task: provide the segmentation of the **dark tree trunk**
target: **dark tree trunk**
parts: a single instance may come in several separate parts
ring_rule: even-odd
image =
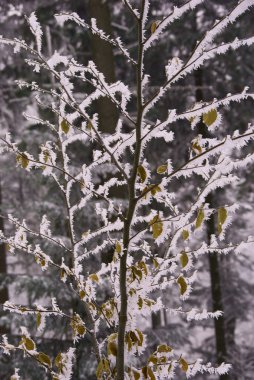
[[[115,82],[115,62],[112,45],[93,34],[91,34],[92,51],[93,59],[99,71],[103,73],[107,82],[111,83]],[[99,128],[101,132],[110,134],[114,133],[118,119],[118,111],[116,106],[107,96],[99,99],[95,102],[96,112],[98,112],[99,120]],[[110,2],[103,0],[89,0],[89,11],[90,17],[96,19],[98,28],[104,31],[107,35],[111,36],[112,34],[111,20],[110,9],[108,3]],[[126,199],[127,190],[126,186],[115,186],[110,191],[110,196],[115,198]]]
[[[113,49],[111,45],[92,33],[91,38],[93,54],[93,59],[99,71],[103,73],[107,82],[111,83],[115,81],[115,71]],[[99,117],[99,129],[105,133],[114,133],[118,117],[118,112],[116,107],[109,98],[103,97],[96,102],[96,106]],[[107,1],[99,0],[89,0],[89,9],[90,17],[97,19],[97,26],[101,29],[108,35],[112,35],[110,11]]]
[[[220,262],[217,253],[212,253],[208,255],[211,284],[212,306],[214,312],[218,310],[224,312],[220,268]],[[225,319],[224,314],[217,319],[215,317],[214,321],[216,348],[217,363],[220,364],[226,361],[227,357],[226,332],[225,334]],[[204,100],[203,91],[203,73],[201,69],[195,71],[195,83],[196,89],[195,93],[197,102]],[[214,216],[213,214],[207,224],[207,237],[209,244],[212,235],[216,233],[216,226]],[[205,137],[210,137],[207,129],[202,121],[197,125],[198,133]],[[211,208],[215,207],[214,197],[211,192],[207,197],[206,202],[209,203]],[[229,375],[225,374],[226,375],[220,375],[219,380],[229,380]]]
[[[211,283],[212,303],[214,312],[220,310],[224,312],[222,291],[221,282],[220,265],[219,258],[216,252],[209,254],[209,263]],[[227,347],[226,343],[225,320],[224,313],[222,316],[217,319],[214,319],[215,334],[216,344],[216,351],[218,364],[227,361]],[[208,222],[208,226],[207,231],[209,243],[211,235],[215,233],[215,222],[213,214]],[[214,203],[212,193],[207,198],[207,202],[212,206]],[[229,375],[221,375],[219,380],[229,380]]]
[[[5,276],[7,272],[6,251],[6,244],[4,243],[0,243],[0,305],[1,305],[6,301],[8,300],[8,289],[6,285],[4,284]],[[4,334],[9,332],[9,330],[8,326],[3,326],[5,325],[0,324],[0,334]],[[0,211],[2,211],[2,192],[1,179],[0,182]],[[0,230],[4,232],[4,221],[2,217],[0,215]],[[0,306],[0,316],[3,315],[2,308],[2,306]]]
[[[152,321],[152,328],[153,330],[161,327],[162,323],[161,319],[161,315],[160,311],[158,311],[153,313],[152,313],[151,317]]]

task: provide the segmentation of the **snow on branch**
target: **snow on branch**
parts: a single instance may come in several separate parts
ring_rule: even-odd
[[[150,0],[145,0],[144,3],[142,16],[142,20],[143,36],[144,39],[144,34],[146,24],[148,19],[148,15],[150,6]]]
[[[43,35],[41,26],[39,23],[36,15],[35,12],[33,12],[28,19],[27,18],[31,30],[34,35],[36,39],[36,42],[39,55],[40,54],[42,49],[42,35]]]
[[[236,102],[240,103],[242,100],[247,99],[249,98],[254,99],[254,94],[246,92],[248,91],[248,87],[247,87],[240,93],[232,95],[233,94],[229,94],[224,98],[219,100],[215,99],[209,103],[198,104],[193,107],[194,108],[186,111],[181,114],[176,115],[175,120],[188,119],[198,117],[220,106],[227,106],[232,102]]]
[[[171,13],[167,16],[160,22],[158,24],[155,31],[148,37],[144,44],[144,50],[147,50],[153,43],[153,42],[157,40],[165,29],[172,23],[176,20],[180,18],[188,11],[194,9],[205,0],[191,0],[187,2],[187,3],[180,7],[175,6],[173,12]]]
[[[152,98],[145,103],[145,114],[147,114],[172,85],[189,74],[201,67],[206,61],[211,59],[218,55],[222,55],[227,53],[229,49],[235,50],[243,46],[249,46],[253,45],[254,41],[254,37],[249,38],[240,40],[237,38],[233,41],[228,43],[213,47],[208,50],[204,50],[201,55],[197,55],[197,56],[194,60],[192,55],[189,60],[185,64],[177,57],[173,58],[166,67],[167,81]]]
[[[245,13],[247,11],[253,6],[254,6],[254,2],[251,0],[241,0],[235,8],[227,15],[222,19],[218,21],[216,21],[213,27],[208,31],[206,33],[202,39],[198,42],[193,54],[189,62],[193,62],[198,56],[202,55],[203,51],[214,41],[215,37],[221,33],[228,25],[234,23],[238,17]]]
[[[201,255],[214,252],[220,254],[241,253],[253,246],[253,236],[236,244],[228,243],[227,231],[240,206],[219,200],[219,207],[210,201],[208,195],[239,181],[238,174],[250,164],[254,164],[254,154],[244,149],[254,138],[254,127],[250,123],[244,133],[234,132],[216,137],[222,118],[217,108],[254,97],[246,87],[243,92],[205,102],[200,101],[187,110],[169,109],[162,121],[147,118],[147,114],[174,82],[200,67],[204,62],[228,51],[253,44],[254,37],[234,41],[216,46],[212,45],[216,36],[228,25],[253,5],[253,1],[242,0],[231,13],[214,25],[197,45],[187,62],[183,62],[179,57],[172,57],[166,66],[166,83],[147,102],[144,98],[154,90],[145,71],[144,53],[170,24],[201,4],[203,0],[189,0],[158,23],[152,24],[151,35],[145,40],[145,33],[151,0],[142,0],[139,12],[134,9],[129,0],[122,0],[137,22],[138,38],[134,45],[139,62],[134,62],[119,38],[112,38],[99,29],[94,18],[89,25],[75,13],[55,15],[61,24],[68,20],[74,21],[117,48],[135,65],[136,81],[129,86],[121,81],[109,84],[92,60],[83,65],[57,51],[45,59],[42,53],[42,30],[34,12],[29,19],[29,24],[37,42],[37,50],[21,40],[0,39],[3,43],[14,46],[15,51],[23,47],[31,56],[26,62],[33,75],[40,75],[44,69],[52,79],[52,88],[20,80],[18,85],[33,92],[39,109],[51,112],[54,118],[44,121],[40,116],[24,114],[27,119],[48,126],[47,134],[39,134],[40,142],[36,149],[28,144],[25,152],[8,134],[1,141],[1,153],[14,153],[19,170],[50,177],[59,192],[58,203],[63,226],[60,238],[56,233],[51,214],[38,215],[36,228],[32,229],[26,222],[8,215],[7,220],[14,228],[7,229],[8,233],[0,232],[0,238],[11,254],[21,253],[28,254],[43,271],[52,270],[73,295],[75,302],[65,303],[65,309],[52,297],[50,306],[21,306],[9,300],[4,306],[5,310],[24,316],[35,317],[38,330],[42,331],[48,318],[59,316],[68,322],[73,342],[83,339],[88,332],[97,362],[97,380],[111,379],[118,373],[120,379],[175,379],[175,370],[184,372],[188,378],[198,373],[222,374],[229,372],[230,366],[223,363],[217,368],[177,353],[172,347],[161,342],[149,355],[144,367],[138,368],[138,357],[149,349],[142,321],[151,319],[154,312],[164,310],[176,315],[185,315],[187,321],[221,317],[223,312],[192,309],[186,312],[178,306],[191,296],[197,276],[197,261]],[[73,348],[61,353],[51,366],[52,360],[47,354],[38,352],[30,333],[23,326],[20,344],[16,346],[10,345],[6,336],[0,345],[6,353],[17,350],[34,359],[55,379],[71,379],[75,357]],[[189,151],[189,160],[179,156],[178,146],[186,143],[181,135],[179,142],[173,141],[180,136],[171,130],[172,124],[180,120],[188,120],[190,129],[202,121],[214,137],[205,137],[200,134],[192,137],[189,146],[183,146],[186,155]],[[94,110],[94,101],[106,97],[117,107],[119,114],[116,130],[111,134],[100,130],[99,115]],[[161,138],[169,155],[155,155],[149,144]],[[203,239],[210,218],[215,218],[215,230],[208,243]],[[174,307],[169,308],[162,295],[170,288],[174,289]],[[82,143],[82,154],[78,147],[78,143]],[[52,250],[52,245],[57,249],[56,256]],[[80,314],[78,304],[84,309]],[[119,187],[124,191],[118,196]]]
[[[199,68],[207,61],[214,58],[218,55],[222,55],[227,53],[230,49],[235,50],[243,46],[251,46],[254,42],[254,36],[246,39],[241,39],[235,38],[235,40],[231,42],[222,44],[218,46],[213,47],[207,50],[203,50],[201,55],[197,55],[195,59],[190,58],[185,64],[182,64],[175,67],[174,70],[170,67],[170,70],[167,70],[167,76],[168,80],[164,88],[169,88],[172,84],[177,82],[179,79],[183,78],[188,74]],[[176,58],[172,60],[180,60]]]
[[[127,7],[131,13],[133,16],[134,14],[134,17],[138,19],[140,16],[140,14],[138,10],[132,7],[132,5],[131,5],[129,0],[122,0],[122,1]]]
[[[118,48],[127,59],[134,64],[136,64],[136,62],[131,58],[129,53],[125,47],[124,46],[119,36],[115,39],[111,38],[110,36],[106,35],[104,31],[98,28],[97,24],[96,19],[91,19],[91,23],[90,25],[80,18],[77,13],[73,12],[71,13],[66,13],[56,14],[55,17],[59,25],[63,26],[64,23],[70,20],[76,22],[78,25],[83,27],[91,31],[91,32],[112,45]]]

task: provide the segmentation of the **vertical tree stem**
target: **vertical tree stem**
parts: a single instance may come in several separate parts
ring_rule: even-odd
[[[120,277],[119,281],[120,289],[120,301],[121,303],[119,316],[118,339],[117,364],[117,380],[124,380],[125,357],[124,352],[125,334],[127,319],[128,303],[127,286],[126,282],[127,276],[127,261],[130,231],[132,221],[137,201],[135,194],[137,171],[139,165],[141,148],[141,132],[143,112],[142,95],[143,48],[142,25],[142,20],[145,0],[142,0],[141,15],[138,21],[138,60],[136,72],[137,100],[137,110],[136,133],[136,142],[133,167],[132,170],[132,174],[129,183],[129,201],[127,215],[124,225],[123,238],[123,253],[120,259]]]
[[[213,312],[219,310],[224,313],[223,301],[221,283],[220,268],[220,264],[218,256],[216,252],[208,254],[210,276],[211,280],[211,292],[212,298]],[[217,362],[219,364],[226,361],[227,357],[226,330],[225,332],[225,316],[224,314],[217,319],[216,317],[214,320],[215,337]],[[204,100],[203,91],[203,72],[201,68],[195,72],[196,98],[197,102]],[[211,237],[216,231],[215,224],[214,215],[212,214],[210,219],[207,224],[207,239],[210,244]],[[202,135],[205,139],[211,137],[207,129],[202,121],[198,125],[198,133]],[[209,204],[211,208],[215,206],[214,198],[212,192],[207,196],[206,200]],[[230,375],[224,374],[219,376],[219,380],[228,380]]]
[[[9,296],[8,293],[8,288],[6,284],[4,284],[5,277],[7,273],[7,269],[6,250],[6,244],[4,243],[0,243],[0,276],[1,274],[0,283],[0,303],[1,305],[8,301]],[[9,326],[3,326],[0,326],[0,333],[3,334],[11,332],[9,331]],[[0,209],[2,212],[1,208],[3,203],[2,196],[2,190],[1,177],[0,179]],[[0,230],[4,232],[4,220],[1,216],[0,219]],[[2,311],[1,314],[2,316]]]

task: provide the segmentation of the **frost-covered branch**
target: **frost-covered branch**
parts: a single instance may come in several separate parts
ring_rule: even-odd
[[[58,23],[62,26],[65,22],[70,20],[75,22],[80,26],[84,27],[86,29],[90,30],[91,32],[112,45],[118,48],[121,52],[132,64],[136,64],[136,62],[131,58],[129,53],[123,45],[122,42],[119,37],[116,39],[111,38],[110,36],[106,35],[104,31],[98,28],[97,24],[95,19],[91,19],[91,23],[90,25],[80,18],[77,13],[73,12],[74,13],[65,13],[63,12],[59,14],[54,15]]]
[[[164,30],[172,23],[176,20],[180,18],[187,12],[190,10],[194,9],[204,1],[205,0],[191,0],[179,8],[175,6],[172,12],[156,25],[155,31],[150,35],[144,43],[144,50],[147,50],[152,45],[154,41],[158,40],[158,39]]]
[[[0,232],[0,239],[12,254],[20,253],[29,254],[44,272],[50,268],[70,290],[75,300],[67,307],[74,312],[62,311],[55,298],[50,307],[17,305],[11,301],[5,304],[5,310],[21,316],[35,316],[39,332],[51,316],[59,316],[68,321],[74,342],[84,339],[87,331],[91,340],[97,363],[96,375],[98,380],[134,380],[146,378],[152,380],[174,379],[178,369],[189,378],[198,373],[223,374],[229,371],[230,365],[222,363],[219,367],[186,358],[180,347],[175,350],[166,343],[160,342],[154,352],[139,358],[148,348],[146,333],[140,322],[141,318],[149,320],[152,314],[161,310],[176,315],[184,315],[187,321],[221,317],[221,310],[211,312],[194,308],[186,311],[180,305],[189,298],[198,278],[196,262],[201,255],[214,252],[219,254],[240,253],[253,245],[253,238],[234,244],[228,243],[225,237],[238,209],[236,204],[213,206],[206,200],[209,194],[236,182],[240,171],[254,162],[254,154],[244,149],[254,139],[254,129],[250,123],[244,134],[234,130],[231,136],[216,137],[217,129],[223,120],[218,108],[254,98],[246,87],[243,92],[205,102],[200,102],[185,110],[169,109],[165,120],[149,121],[147,114],[173,84],[219,55],[254,43],[253,37],[233,41],[214,46],[215,37],[253,5],[253,1],[243,0],[222,20],[217,21],[196,46],[185,63],[178,57],[174,57],[165,67],[167,80],[150,99],[146,100],[146,94],[152,91],[146,71],[145,51],[156,42],[170,24],[201,4],[204,0],[190,0],[167,15],[158,23],[149,19],[150,0],[142,0],[138,10],[127,0],[122,0],[138,28],[134,45],[137,62],[132,59],[120,40],[107,35],[97,27],[96,20],[86,23],[75,13],[55,15],[61,24],[70,19],[119,49],[125,57],[133,63],[136,71],[135,87],[119,81],[109,83],[91,60],[85,65],[56,52],[46,59],[43,54],[42,29],[34,12],[27,20],[36,42],[35,49],[21,39],[12,40],[1,38],[2,43],[13,46],[16,53],[21,47],[30,57],[25,61],[36,76],[45,71],[51,79],[51,88],[36,83],[18,82],[19,86],[34,93],[37,109],[50,111],[51,119],[25,113],[26,120],[47,126],[47,141],[43,141],[45,135],[41,134],[37,153],[22,150],[9,134],[1,138],[1,154],[15,154],[18,167],[31,175],[34,171],[53,180],[56,189],[62,197],[61,214],[64,218],[68,231],[63,232],[65,241],[53,232],[47,215],[32,229],[26,223],[11,216],[6,218],[15,228],[7,233]],[[59,380],[72,378],[72,366],[75,358],[72,346],[54,362],[47,354],[38,352],[35,343],[25,328],[18,346],[11,345],[5,337],[0,345],[6,354],[16,350],[21,350]],[[166,146],[173,147],[183,143],[171,144],[178,136],[170,127],[181,120],[189,120],[185,128],[194,129],[201,121],[215,137],[195,136],[186,148],[189,152],[189,160],[178,157],[180,164],[175,165],[175,156],[170,147],[165,162],[152,162],[149,152],[149,144],[162,138]],[[101,132],[98,115],[93,112],[94,101],[107,97],[120,111],[115,133],[109,134]],[[216,230],[209,243],[204,242],[203,235],[211,218],[215,219]],[[163,296],[171,288],[175,289],[174,308],[166,304]],[[78,141],[89,151],[89,156],[75,158]],[[57,249],[57,256],[44,252],[43,245],[46,241],[51,248],[51,242]],[[114,194],[119,187],[124,188],[122,200]],[[78,83],[90,89],[81,93]],[[147,25],[151,25],[151,35],[147,36]],[[65,367],[65,374],[60,369],[59,362]],[[96,271],[91,265],[96,260]],[[188,199],[183,196],[188,191]],[[130,102],[135,98],[136,105]]]

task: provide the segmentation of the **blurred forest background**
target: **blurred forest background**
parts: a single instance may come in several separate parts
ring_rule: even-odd
[[[156,346],[162,337],[165,342],[180,346],[184,350],[213,363],[226,361],[233,364],[232,374],[221,376],[220,380],[254,380],[254,256],[252,251],[240,256],[232,255],[225,256],[207,255],[201,258],[199,264],[199,278],[192,296],[188,302],[190,307],[203,307],[209,310],[222,310],[225,314],[217,320],[194,321],[190,323],[163,312],[153,315],[152,320],[147,322],[147,332],[150,346]],[[98,26],[108,34],[119,35],[131,51],[136,48],[136,30],[132,19],[121,0],[0,0],[0,34],[10,38],[19,37],[33,41],[24,16],[35,11],[44,29],[43,52],[48,57],[57,49],[61,54],[73,56],[79,62],[85,63],[92,59],[109,83],[119,79],[128,84],[131,89],[134,85],[135,76],[121,56],[110,46],[72,23],[67,23],[62,29],[55,23],[54,14],[64,10],[73,11],[86,20],[97,18]],[[241,92],[247,85],[254,93],[254,47],[245,47],[212,60],[190,77],[172,88],[157,107],[158,117],[166,116],[168,108],[183,108],[200,100],[210,100],[215,97],[222,97],[229,93]],[[25,217],[30,225],[37,225],[43,214],[49,215],[55,232],[67,239],[66,222],[61,200],[53,182],[36,174],[26,175],[16,167],[14,158],[5,155],[0,157],[0,204],[1,216],[9,212],[21,219]],[[0,45],[0,135],[10,131],[23,149],[30,149],[46,140],[48,132],[26,120],[21,114],[32,109],[34,114],[48,111],[39,110],[35,100],[25,89],[19,90],[14,80],[20,79],[41,81],[46,89],[56,85],[50,77],[36,76],[24,61],[25,53],[12,54],[12,50]],[[70,291],[56,276],[43,273],[34,266],[33,257],[8,255],[7,247],[3,243],[0,247],[0,301],[1,305],[10,298],[21,304],[30,305],[39,300],[57,296],[61,309],[69,309],[76,301]],[[237,4],[236,0],[207,0],[202,7],[186,15],[165,32],[159,43],[151,49],[145,63],[147,72],[153,73],[152,90],[164,83],[165,72],[164,68],[170,58],[178,55],[182,60],[191,52],[195,43],[209,27]],[[228,242],[235,242],[253,234],[254,218],[252,207],[254,198],[253,185],[254,176],[253,169],[240,173],[241,180],[236,188],[230,188],[210,197],[209,202],[215,207],[221,198],[227,203],[237,202],[241,205],[227,237]],[[235,129],[243,131],[249,122],[254,122],[254,112],[253,101],[248,101],[223,109],[223,122],[217,134],[225,135]],[[14,357],[0,356],[0,379],[9,379],[15,367],[20,368],[20,376],[27,380],[46,379],[46,373],[29,360],[25,360],[16,353]],[[65,325],[59,325],[56,332],[53,320],[44,333],[36,338],[37,345],[43,350],[54,355],[61,350],[65,350],[70,339]],[[94,380],[95,364],[90,353],[90,343],[88,339],[78,345],[74,379]],[[197,131],[192,131],[183,121],[173,127],[177,137],[171,147],[175,162],[182,163],[187,156],[190,143]],[[18,326],[28,323],[35,337],[37,333],[33,320],[27,322],[20,316],[4,313],[0,305],[0,333],[7,334],[11,341],[20,341]],[[249,11],[222,34],[220,42],[253,35],[253,11]],[[96,103],[95,109],[99,114],[101,131],[106,134],[114,131],[118,115],[113,105],[105,99]],[[175,5],[184,4],[183,0],[152,0],[151,20],[160,20]],[[168,159],[167,151],[156,141],[150,151],[155,167]],[[91,160],[91,151],[77,142],[73,155],[77,161]],[[191,188],[200,185],[194,181],[177,190],[179,199],[186,203],[192,195]],[[11,228],[5,219],[0,217],[0,229],[7,231]],[[212,220],[203,239],[208,239],[215,230]],[[92,210],[86,210],[81,225],[93,217]],[[174,293],[169,293],[165,302],[174,307]],[[112,251],[100,258],[106,263],[112,256]],[[214,379],[211,375],[202,375],[196,379]],[[205,134],[202,124],[197,126],[199,134]],[[114,195],[120,198],[125,196],[120,193]],[[94,260],[90,266],[99,264]]]

